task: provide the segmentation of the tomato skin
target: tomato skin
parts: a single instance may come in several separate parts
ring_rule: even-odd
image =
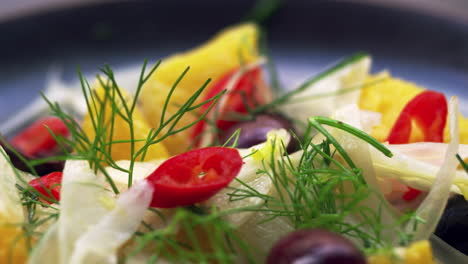
[[[42,199],[47,203],[51,203],[52,200],[60,201],[60,191],[63,173],[62,175],[62,172],[53,172],[51,173],[46,175],[42,177],[34,179],[29,182],[29,184],[39,192],[45,196],[50,199]]]
[[[183,153],[169,159],[162,164],[146,179],[154,188],[154,192],[151,207],[168,208],[191,205],[206,200],[228,185],[237,175],[242,167],[243,161],[237,149],[221,147],[207,147]]]
[[[388,137],[387,141],[391,144],[404,144],[409,143],[411,132],[412,121],[414,120],[423,133],[425,142],[443,142],[443,136],[447,118],[448,108],[445,96],[441,93],[433,91],[423,91],[412,99],[403,109],[393,127]],[[421,191],[408,186],[409,190],[401,197],[406,201],[411,201],[418,197]]]
[[[416,123],[422,130],[424,135],[424,142],[443,142],[443,134],[446,123],[448,110],[447,102],[445,96],[441,93],[433,91],[423,91],[415,97],[405,106],[391,131],[387,140],[391,144],[405,144],[409,142],[411,131],[411,121],[415,121]]]
[[[409,189],[403,194],[402,199],[409,202],[417,198],[417,197],[423,192],[419,190],[408,186]]]
[[[69,131],[67,127],[60,118],[56,117],[45,117],[35,122],[17,135],[11,140],[11,144],[18,150],[25,155],[29,157],[36,157],[42,154],[46,154],[51,152],[58,147],[58,145],[54,138],[50,133],[47,127],[56,135],[59,135],[65,137],[69,136]]]
[[[232,88],[233,89],[227,91],[223,98],[218,103],[220,109],[213,108],[210,113],[218,111],[217,121],[215,120],[217,128],[224,132],[238,122],[232,120],[232,114],[243,114],[247,113],[249,108],[253,108],[257,105],[267,103],[266,95],[260,93],[259,89],[263,84],[263,80],[261,68],[257,66],[251,69],[245,71]],[[207,100],[214,97],[228,87],[227,87],[234,75],[238,73],[240,69],[236,68],[227,73],[215,83],[213,85],[207,92],[203,100]],[[206,129],[207,125],[206,121],[202,120],[192,128],[191,137],[196,139]],[[204,104],[201,108],[204,112],[209,108],[211,104]]]

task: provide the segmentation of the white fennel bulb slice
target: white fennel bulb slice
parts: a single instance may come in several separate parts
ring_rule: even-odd
[[[49,227],[49,228],[42,237],[39,242],[34,248],[28,260],[28,264],[40,264],[44,263],[51,264],[59,264],[60,260],[58,248],[59,243],[58,238],[58,225],[59,224],[55,223]]]
[[[271,179],[269,175],[265,173],[258,173],[259,170],[265,170],[264,165],[271,161],[272,157],[275,162],[283,153],[281,144],[285,146],[289,143],[290,136],[285,129],[270,131],[267,135],[267,141],[263,143],[247,149],[243,149],[239,150],[241,156],[251,155],[244,159],[244,163],[236,179],[229,184],[229,188],[225,188],[204,203],[209,206],[215,206],[222,211],[247,207],[257,207],[262,205],[263,200],[255,195],[250,197],[241,198],[234,195],[236,194],[244,196],[245,192],[234,191],[232,188],[248,191],[251,188],[261,195],[270,194],[274,187]],[[239,226],[248,220],[254,213],[253,211],[247,211],[239,213],[228,214],[227,219],[232,225]]]
[[[284,153],[283,143],[286,146],[289,142],[290,138],[289,134],[283,129],[270,131],[267,136],[267,141],[248,149],[240,149],[241,156],[251,155],[244,159],[244,164],[236,179],[230,184],[230,188],[225,188],[206,202],[208,205],[217,206],[220,211],[241,210],[232,214],[227,214],[225,219],[238,228],[235,230],[253,250],[254,256],[258,263],[264,262],[264,258],[274,242],[294,229],[288,218],[283,216],[278,216],[273,219],[261,211],[265,209],[264,199],[260,198],[263,195],[275,196],[277,194],[275,186],[270,175],[262,171],[270,172],[270,163],[277,163]],[[251,210],[245,210],[248,206]]]
[[[145,180],[137,183],[129,189],[121,194],[117,201],[114,209],[108,213],[95,225],[90,228],[78,239],[72,256],[70,262],[72,264],[80,264],[84,263],[91,264],[107,264],[117,263],[117,251],[137,230],[150,203],[153,192],[153,187]]]
[[[413,188],[425,191],[429,191],[436,179],[437,174],[441,167],[449,150],[449,144],[441,143],[413,143],[401,145],[387,145],[394,155],[391,159],[387,157],[375,150],[371,150],[372,157],[375,169],[380,180],[384,181],[390,179],[395,179]],[[450,189],[452,192],[464,195],[468,200],[468,176],[465,171],[459,170],[454,170],[454,178],[451,182]],[[468,157],[468,145],[460,145],[460,150],[459,154],[464,158]]]
[[[284,105],[281,105],[281,112],[295,120],[306,122],[307,118],[314,116],[324,116],[329,117],[337,109],[348,104],[357,104],[359,99],[360,91],[360,87],[364,84],[369,72],[371,64],[371,58],[366,55],[358,55],[352,57],[336,66],[330,70],[321,74],[306,82],[304,86],[300,87],[294,95],[290,97]]]
[[[10,162],[8,156],[4,150],[0,145],[0,223],[4,221],[11,224],[14,223],[19,223],[23,222],[24,218],[24,214],[18,190],[16,187],[17,181],[16,175],[17,171]]]
[[[81,235],[87,232],[90,227],[98,223],[102,217],[108,213],[115,206],[115,201],[109,192],[103,186],[102,179],[96,176],[90,168],[87,161],[73,160],[68,160],[65,165],[62,181],[61,192],[61,212],[58,221],[58,236],[59,244],[58,248],[61,264],[68,264],[71,256],[74,250],[75,244]]]
[[[133,170],[132,183],[133,184],[144,179],[150,175],[164,160],[155,160],[157,161],[143,162],[135,162],[132,169]],[[119,191],[123,191],[128,189],[128,180],[129,176],[128,172],[113,168],[109,166],[105,168],[108,175],[113,181],[119,190]],[[129,171],[131,162],[128,160],[120,160],[116,162],[116,166]],[[99,172],[97,176],[104,178],[103,172]],[[104,184],[108,185],[107,180]],[[110,188],[110,186],[107,187]]]
[[[416,143],[392,145],[387,146],[391,151],[416,159],[416,160],[431,164],[435,166],[441,166],[444,160],[448,145],[447,143],[427,142],[418,142]],[[464,159],[468,157],[468,145],[464,144],[460,144],[458,154]]]
[[[361,205],[371,209],[374,212],[379,212],[381,223],[385,226],[392,226],[396,221],[396,212],[388,202],[383,198],[383,191],[385,191],[385,186],[383,182],[379,180],[372,161],[371,152],[372,147],[366,142],[347,132],[336,128],[330,129],[332,136],[336,139],[358,168],[362,169],[362,175],[369,188],[375,192],[371,193],[368,198],[362,201]],[[351,104],[343,107],[336,111],[333,116],[335,119],[346,123],[358,129],[362,129],[362,121],[361,112],[356,104]],[[396,241],[397,235],[392,229],[384,230],[381,235],[387,241]],[[349,215],[349,221],[354,222],[361,222],[360,216],[356,215]],[[353,193],[353,188],[347,186],[345,192]]]
[[[434,231],[447,203],[449,197],[452,184],[456,176],[456,171],[458,164],[456,157],[459,145],[458,112],[458,105],[456,97],[452,97],[449,102],[449,107],[450,141],[445,154],[445,158],[436,175],[436,177],[427,196],[416,210],[416,215],[426,222],[422,225],[418,225],[414,237],[415,240],[422,240],[429,239],[430,236]],[[413,223],[409,223],[406,230],[411,232],[414,227]]]

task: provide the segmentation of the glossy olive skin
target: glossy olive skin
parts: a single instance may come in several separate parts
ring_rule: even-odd
[[[236,131],[240,129],[240,134],[237,143],[237,148],[246,148],[262,143],[266,141],[266,134],[270,131],[274,129],[285,129],[289,132],[291,131],[295,131],[294,127],[291,121],[282,116],[278,114],[258,114],[253,120],[245,121],[240,122],[231,127],[221,135],[220,140],[221,143],[225,143]],[[291,140],[287,147],[288,154],[298,149],[297,141],[292,137]]]
[[[0,146],[4,149],[6,153],[9,157],[12,164],[18,169],[29,173],[33,173],[23,160],[23,159],[29,161],[34,160],[34,158],[28,157],[20,153],[17,154],[8,147],[5,140],[1,134],[0,136]],[[37,175],[42,176],[46,175],[52,172],[63,171],[64,165],[64,161],[49,161],[44,163],[34,166],[35,172],[36,170]],[[39,158],[41,157],[36,157]]]
[[[440,220],[436,229],[435,234],[447,243],[461,252],[468,255],[468,239],[467,241],[468,233],[468,203],[462,195],[455,195],[450,198],[443,214]]]
[[[366,264],[366,259],[362,253],[348,240],[342,236],[326,230],[320,229],[303,229],[291,233],[277,242],[270,251],[266,263],[269,264],[342,264]]]

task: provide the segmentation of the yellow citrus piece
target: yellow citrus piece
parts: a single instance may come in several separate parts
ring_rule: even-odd
[[[395,122],[403,109],[408,102],[425,89],[412,83],[392,77],[386,71],[385,72],[369,77],[367,81],[368,85],[363,88],[359,100],[359,108],[381,113],[382,117],[381,123],[372,130],[371,135],[380,141],[385,141],[389,134]],[[459,117],[460,143],[464,144],[468,144],[468,119],[464,118],[460,115]],[[417,126],[413,123],[410,142],[419,142],[424,140],[423,134]],[[444,139],[446,142],[449,140],[448,125],[446,125],[444,133]]]
[[[11,216],[2,215],[0,218],[0,233],[2,237],[0,239],[0,263],[16,263],[26,263],[27,258],[28,254],[28,250],[26,244],[23,234],[22,228],[17,225],[19,222],[12,221]]]
[[[377,255],[369,256],[368,259],[368,264],[395,264],[396,261],[393,261],[391,256],[388,256],[388,254],[380,254],[382,255]]]
[[[391,251],[387,251],[375,254],[368,257],[368,263],[371,264],[434,264],[436,263],[433,256],[431,247],[429,241],[425,240],[414,242],[405,248],[397,248]]]
[[[151,126],[155,128],[159,127],[163,106],[170,89],[185,69],[190,65],[190,69],[178,85],[171,97],[167,111],[165,115],[166,119],[177,112],[180,106],[183,104],[210,78],[212,79],[211,84],[229,71],[240,66],[244,63],[250,63],[258,59],[257,40],[258,42],[258,30],[256,26],[252,24],[244,24],[223,30],[213,38],[204,44],[189,51],[171,56],[163,60],[161,64],[145,85],[142,90],[140,98],[145,116]],[[174,155],[187,150],[192,143],[188,137],[189,131],[185,130],[169,137],[163,142],[170,154]],[[187,113],[178,123],[176,129],[181,128],[191,123],[197,117],[192,113]],[[209,90],[209,85],[205,90]],[[202,97],[199,97],[198,103]]]
[[[114,101],[120,111],[124,112],[123,101],[114,93],[110,90],[106,90],[100,84],[95,90],[95,101],[97,104],[97,110],[93,110],[92,116],[97,117],[102,109],[104,109],[104,114],[102,119],[105,129],[105,142],[116,141],[128,141],[132,138],[130,126],[128,122],[118,114],[112,114],[112,105],[111,101]],[[133,121],[133,138],[136,140],[146,140],[151,128],[145,120],[141,111],[137,105],[131,117]],[[127,142],[116,142],[112,144],[111,152],[111,156],[115,161],[120,160],[131,160],[131,143]],[[150,145],[143,160],[148,160],[168,158],[169,154],[161,143]],[[96,130],[93,125],[90,113],[87,113],[82,124],[82,128],[86,135],[93,141],[96,136]],[[125,102],[130,108],[132,99],[123,89],[119,89],[125,99]],[[135,152],[142,148],[146,142],[144,141],[134,141],[134,148]],[[141,162],[140,156],[136,159]],[[114,121],[110,121],[113,115]],[[112,130],[112,138],[110,135]]]
[[[404,256],[405,259],[404,264],[435,264],[430,244],[427,240],[423,240],[425,241],[420,241],[412,243],[406,250]]]
[[[359,101],[359,107],[362,109],[378,112],[382,114],[382,119],[380,124],[373,128],[371,135],[380,141],[385,141],[388,136],[391,129],[405,106],[409,101],[423,90],[423,89],[411,83],[391,77],[389,73],[384,72],[368,78],[369,85],[367,85],[362,89]]]

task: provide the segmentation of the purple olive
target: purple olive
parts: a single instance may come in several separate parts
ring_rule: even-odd
[[[255,119],[247,121],[243,121],[236,124],[231,127],[221,135],[220,140],[223,143],[227,141],[232,135],[236,130],[240,129],[240,134],[237,143],[237,147],[241,148],[245,148],[253,146],[262,143],[266,141],[266,135],[270,130],[283,128],[287,130],[288,132],[294,129],[292,122],[280,115],[276,114],[261,114],[256,116],[255,115]],[[298,146],[297,141],[292,137],[291,140],[287,147],[287,151],[290,153],[295,150],[296,150]]]
[[[12,164],[18,169],[27,172],[32,173],[31,169],[29,168],[23,160],[30,161],[40,158],[44,158],[46,157],[28,157],[16,151],[17,153],[14,152],[9,144],[6,144],[6,141],[1,134],[0,137],[0,146],[4,149],[6,153],[9,157]],[[43,176],[48,174],[52,172],[62,171],[64,166],[64,161],[50,161],[33,166],[35,170],[39,176]]]
[[[340,264],[344,263],[351,264],[366,264],[366,259],[357,247],[347,239],[340,235],[323,229],[303,229],[291,233],[277,242],[270,251],[266,263],[269,264],[291,264],[295,263],[299,264]]]
[[[449,200],[447,204],[444,212],[440,220],[436,229],[435,234],[447,243],[458,250],[466,255],[468,252],[468,241],[465,239],[468,235],[468,203],[462,195],[453,195]]]

